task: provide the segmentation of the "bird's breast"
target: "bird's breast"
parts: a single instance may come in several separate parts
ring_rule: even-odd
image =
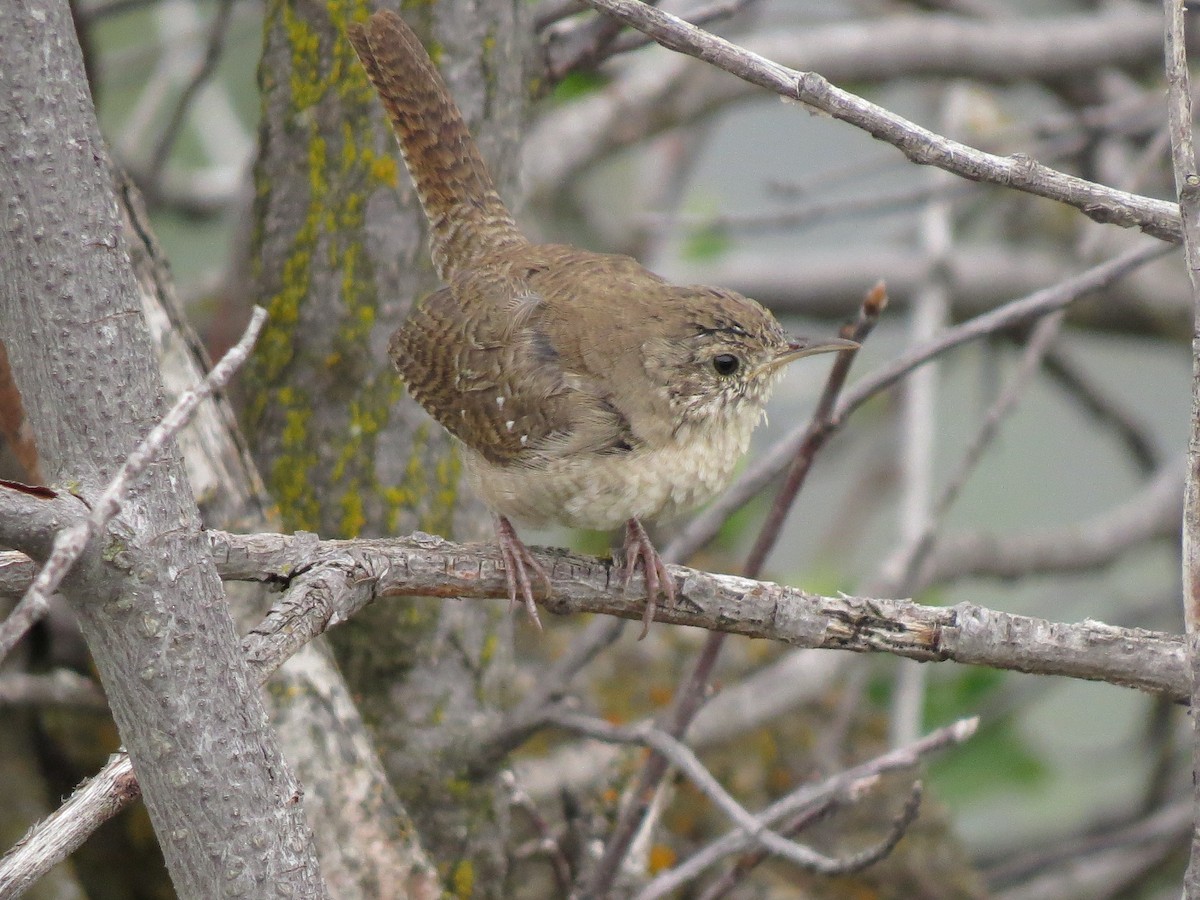
[[[748,446],[750,435],[760,413],[756,411],[753,419],[721,423],[722,427],[684,426],[672,439],[656,447],[640,447],[631,452],[583,453],[529,465],[494,465],[469,448],[463,448],[472,483],[490,509],[531,525],[555,524],[598,530],[616,529],[632,517],[644,520],[669,519],[705,504],[728,485],[736,465]]]

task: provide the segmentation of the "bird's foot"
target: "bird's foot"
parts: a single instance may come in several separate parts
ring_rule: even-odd
[[[519,596],[534,623],[540,631],[542,627],[533,596],[530,575],[530,571],[545,584],[547,596],[552,590],[550,577],[546,570],[532,555],[530,551],[517,535],[512,525],[505,516],[497,515],[494,521],[495,531],[504,568],[511,608],[517,603]]]
[[[646,585],[647,602],[643,620],[643,628],[637,640],[643,639],[647,634],[657,608],[658,596],[661,591],[666,597],[668,606],[673,606],[675,601],[674,581],[662,559],[639,520],[632,518],[626,522],[626,535],[623,547],[624,565],[624,582],[623,589],[627,591],[638,563],[642,564]]]

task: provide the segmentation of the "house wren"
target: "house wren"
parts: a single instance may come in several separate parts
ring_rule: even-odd
[[[595,529],[625,528],[624,587],[640,561],[648,590],[643,637],[660,593],[673,603],[674,583],[641,523],[687,511],[705,502],[726,486],[785,364],[802,356],[857,347],[851,340],[790,338],[770,313],[751,299],[714,287],[672,285],[627,256],[598,254],[566,245],[533,244],[524,237],[500,197],[457,107],[421,43],[398,15],[381,10],[348,35],[389,116],[429,225],[432,260],[445,286],[417,304],[390,342],[390,355],[413,397],[462,444],[466,471],[493,515],[511,601],[522,599],[536,623],[531,574],[550,588],[549,576],[517,536],[509,519]]]

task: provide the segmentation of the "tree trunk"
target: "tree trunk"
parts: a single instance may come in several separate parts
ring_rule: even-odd
[[[289,529],[317,530],[324,536],[388,535],[419,529],[446,535],[479,536],[484,518],[479,505],[459,492],[459,462],[447,436],[407,396],[386,355],[387,341],[415,299],[435,287],[421,212],[372,90],[345,36],[345,27],[362,9],[276,2],[268,5],[261,79],[264,106],[256,194],[253,291],[272,316],[253,363],[245,419],[257,461]],[[495,633],[507,624],[503,607],[416,601],[373,606],[331,636],[341,665],[367,720],[375,730],[387,769],[444,874],[459,888],[473,882],[479,895],[499,895],[504,864],[502,818],[495,809],[491,782],[465,776],[478,751],[480,729],[494,718],[509,675],[508,641]],[[418,5],[410,20],[428,42],[502,186],[514,180],[518,136],[526,107],[524,4],[513,0],[442,0]]]
[[[79,621],[137,775],[177,891],[184,898],[263,897],[266,884],[297,897],[325,897],[310,832],[296,798],[299,787],[287,768],[246,665],[176,449],[172,443],[127,496],[122,511],[65,580],[61,590]],[[0,330],[36,441],[45,479],[93,500],[163,412],[163,390],[145,323],[79,50],[67,4],[16,1],[0,6],[0,78],[7,87],[0,108],[0,191],[6,199],[6,227],[0,235]]]
[[[368,733],[324,640],[320,639],[302,648],[271,678],[265,698],[285,755],[304,788],[304,808],[314,833],[323,878],[337,900],[437,896],[437,878],[420,845],[416,829],[388,781]],[[224,397],[218,397],[201,408],[179,437],[184,461],[206,527],[277,531],[262,484]],[[131,257],[168,394],[173,397],[199,384],[209,366],[207,356],[179,307],[164,258],[153,236],[135,188],[119,176],[125,230],[132,235]],[[243,632],[257,624],[277,596],[256,585],[225,584],[231,610]]]

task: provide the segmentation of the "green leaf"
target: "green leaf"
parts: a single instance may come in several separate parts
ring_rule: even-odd
[[[608,83],[608,79],[596,71],[572,71],[554,86],[552,96],[555,101],[565,103],[596,92]]]
[[[703,228],[692,231],[687,237],[682,248],[682,256],[689,261],[708,261],[719,257],[728,251],[731,245],[731,241],[727,233],[721,229],[709,228]]]

